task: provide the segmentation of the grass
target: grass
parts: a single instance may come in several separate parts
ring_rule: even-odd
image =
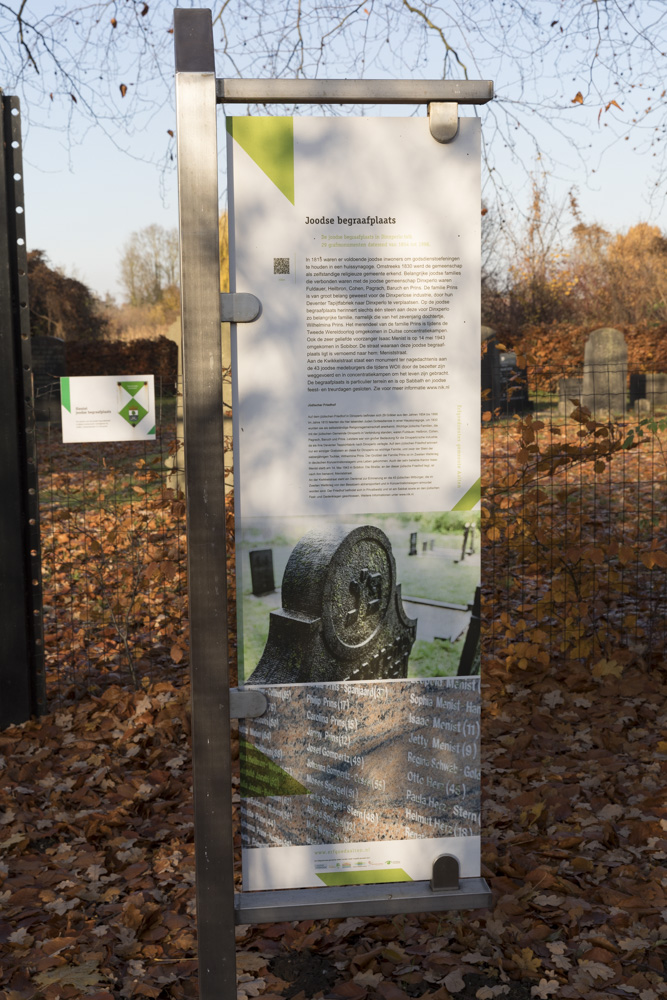
[[[431,642],[420,640],[415,643],[411,652],[408,668],[408,677],[421,677],[456,676],[465,638],[465,634],[454,643],[444,639],[437,639]]]

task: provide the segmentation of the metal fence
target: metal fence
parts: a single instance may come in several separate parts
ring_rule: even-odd
[[[510,380],[494,413],[487,412],[483,421],[482,599],[483,647],[487,662],[518,670],[546,669],[556,657],[583,660],[601,674],[633,658],[652,663],[664,655],[667,639],[667,421],[660,400],[611,415],[590,413],[559,393],[560,380],[573,374],[563,367],[541,367],[528,370],[528,402],[515,411]],[[155,443],[63,445],[55,406],[37,428],[47,682],[50,708],[115,683],[139,686],[149,680],[182,681],[188,662],[185,508],[181,485],[171,466],[177,449],[176,397],[163,394],[157,381],[158,432]]]
[[[520,392],[527,381],[529,406],[513,414],[512,385],[495,413],[486,412],[483,435],[483,616],[485,655],[511,668],[540,669],[559,657],[587,662],[599,676],[622,669],[632,659],[654,664],[664,657],[667,638],[667,419],[667,399],[656,391],[632,401],[623,393],[620,404],[610,410],[604,377],[596,382],[603,387],[597,397],[584,396],[571,366],[531,366],[515,380]],[[639,373],[630,372],[628,382],[636,387]]]
[[[161,380],[156,379],[157,434],[155,442],[80,444],[62,444],[58,406],[37,402],[44,419],[37,424],[37,436],[44,600],[44,635],[49,702],[69,700],[84,693],[94,693],[110,683],[138,685],[161,676],[178,681],[187,665],[187,600],[185,543],[185,506],[181,482],[173,466],[177,451],[176,396],[164,394]]]

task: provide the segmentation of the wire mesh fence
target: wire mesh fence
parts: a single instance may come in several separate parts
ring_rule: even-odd
[[[493,408],[484,414],[482,437],[482,631],[485,662],[519,670],[542,669],[558,658],[584,660],[597,673],[612,672],[633,659],[655,664],[664,656],[667,639],[667,402],[654,387],[654,399],[638,396],[618,413],[580,406],[581,388],[569,366],[529,366],[527,373],[511,371]],[[116,683],[137,686],[153,680],[183,681],[188,663],[185,509],[182,480],[173,468],[178,449],[177,400],[156,380],[158,423],[155,443],[63,444],[55,406],[37,426],[47,680],[51,707]],[[234,585],[230,574],[230,624],[233,620]],[[629,385],[638,386],[637,373],[630,373]],[[227,525],[234,530],[230,506]]]
[[[185,533],[185,509],[182,480],[173,466],[177,452],[177,397],[170,386],[156,378],[156,441],[83,444],[63,444],[57,406],[40,406],[45,418],[37,426],[47,687],[51,702],[68,700],[85,692],[95,693],[111,682],[138,686],[145,680],[165,675],[178,680],[187,662],[187,605]]]
[[[654,664],[664,658],[667,635],[667,495],[667,399],[656,393],[636,397],[630,406],[625,376],[619,405],[609,407],[608,372],[597,373],[596,392],[585,394],[581,379],[567,366],[529,366],[526,372],[515,373],[514,384],[527,391],[528,406],[511,415],[513,385],[509,384],[501,405],[485,414],[483,441],[483,552],[484,640],[486,656],[510,668],[529,669],[563,658],[587,662],[599,676],[618,671],[632,659]],[[630,373],[630,385],[637,385],[636,373]]]

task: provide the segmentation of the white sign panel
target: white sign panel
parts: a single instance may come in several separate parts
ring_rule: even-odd
[[[257,322],[240,327],[235,361],[238,375],[236,484],[242,516],[452,509],[479,481],[480,182],[478,119],[462,119],[457,139],[448,146],[434,141],[425,119],[228,118],[232,197],[233,290],[250,292],[261,298],[263,313]]]
[[[455,854],[465,876],[479,875],[479,681],[478,666],[462,671],[461,647],[473,636],[470,611],[479,579],[480,294],[480,219],[479,122],[463,118],[456,141],[444,146],[433,139],[425,119],[235,117],[227,120],[230,191],[230,250],[232,291],[253,293],[263,303],[260,319],[233,332],[235,469],[240,679],[265,687],[271,708],[264,718],[242,724],[242,812],[245,889],[264,889],[428,878],[431,863],[441,853]]]
[[[154,440],[156,435],[156,413],[153,375],[111,375],[107,376],[90,376],[60,377],[63,443]]]

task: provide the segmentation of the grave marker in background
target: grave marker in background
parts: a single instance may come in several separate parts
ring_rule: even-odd
[[[630,373],[630,406],[634,407],[638,402],[645,400],[648,405],[642,409],[654,410],[653,409],[667,406],[667,374],[661,373]]]
[[[559,379],[559,389],[558,414],[561,416],[568,416],[573,410],[576,404],[571,401],[581,399],[583,384],[583,377],[567,377]]]
[[[608,413],[613,414],[624,414],[627,407],[627,364],[628,354],[626,341],[622,332],[612,328],[603,328],[592,332],[585,345],[583,384],[581,402],[594,414]]]
[[[271,549],[262,549],[249,552],[249,558],[251,574],[252,590],[253,595],[258,596],[262,596],[275,592],[275,582],[273,564],[273,557]]]

